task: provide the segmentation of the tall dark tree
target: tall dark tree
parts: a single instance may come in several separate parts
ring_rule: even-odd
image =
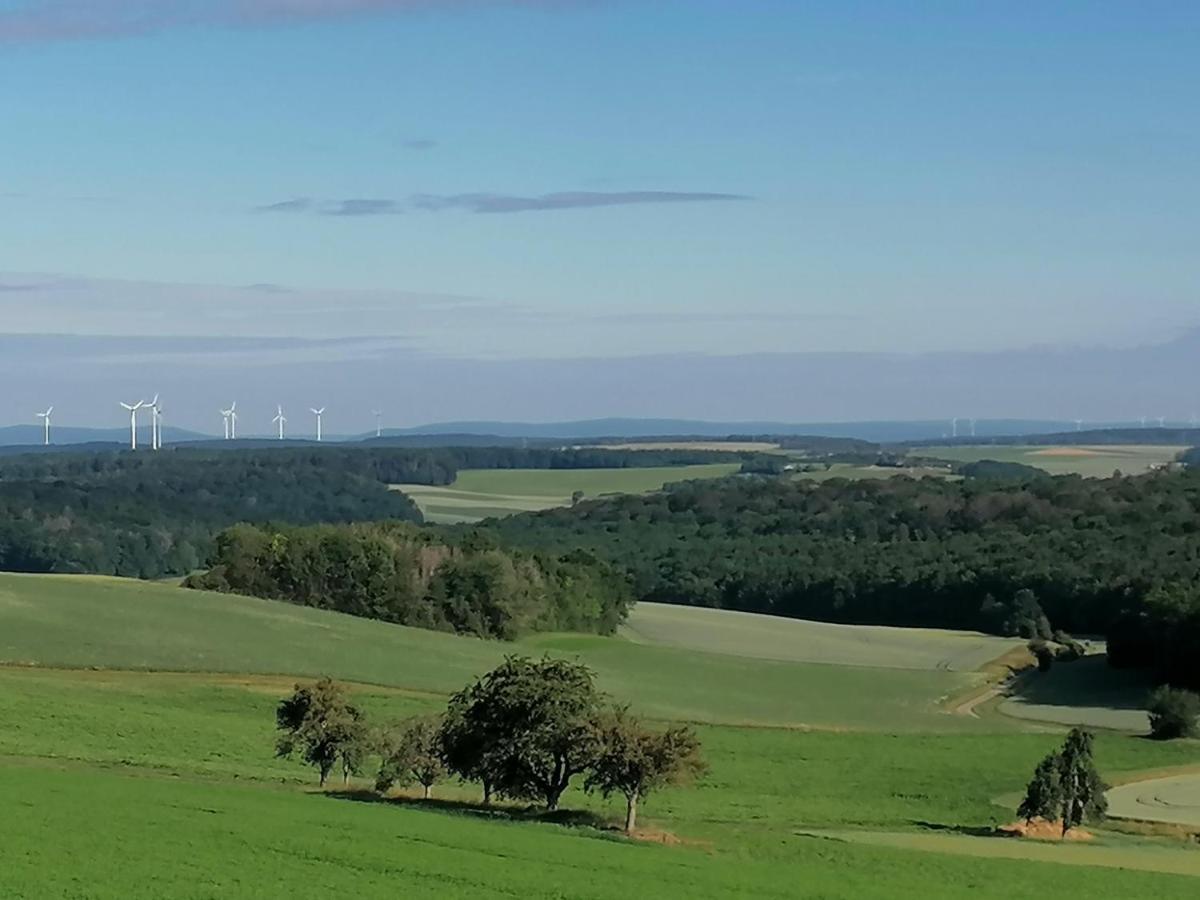
[[[1072,828],[1085,822],[1103,819],[1107,811],[1106,787],[1099,775],[1093,759],[1094,736],[1087,730],[1075,728],[1069,734],[1059,755],[1059,780],[1061,795],[1061,809],[1062,831],[1064,835]]]
[[[276,752],[279,757],[290,757],[297,754],[307,763],[318,769],[321,787],[325,785],[329,775],[336,765],[341,764],[344,781],[360,771],[369,743],[367,727],[362,713],[350,703],[343,688],[327,677],[311,685],[297,685],[293,694],[279,703],[276,712],[277,729],[282,733],[277,742]]]
[[[1046,756],[1036,767],[1033,778],[1027,788],[1025,796],[1018,810],[1018,815],[1028,823],[1038,818],[1050,821],[1055,819],[1061,814],[1062,802],[1059,768],[1060,757],[1057,751]]]

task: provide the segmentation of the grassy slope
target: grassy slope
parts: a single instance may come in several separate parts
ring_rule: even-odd
[[[1074,448],[1036,446],[958,445],[941,447],[923,447],[913,452],[917,455],[963,462],[969,462],[987,459],[1005,462],[1014,462],[1040,468],[1054,475],[1078,474],[1090,477],[1109,477],[1116,468],[1127,474],[1141,474],[1149,471],[1152,467],[1173,461],[1185,447],[1144,445],[1081,447],[1082,455],[1059,455],[1062,451]]]
[[[713,771],[697,789],[663,792],[645,804],[650,821],[709,848],[629,846],[586,830],[478,821],[475,817],[309,796],[294,786],[308,775],[297,763],[272,759],[271,709],[292,678],[0,668],[0,845],[6,848],[0,895],[211,896],[274,890],[293,896],[361,895],[456,896],[488,895],[625,897],[652,882],[670,896],[1034,897],[1062,887],[1102,896],[1194,897],[1193,878],[989,859],[996,841],[966,837],[967,845],[933,841],[915,823],[976,827],[1012,818],[994,799],[1015,795],[1035,762],[1060,739],[1048,734],[992,733],[1000,724],[929,713],[925,690],[962,679],[952,674],[773,663],[592,638],[549,636],[523,648],[577,652],[598,670],[614,692],[663,716],[698,710],[708,720],[738,720],[748,710],[779,721],[817,717],[867,730],[845,733],[709,725],[699,728]],[[0,577],[0,657],[25,661],[271,672],[295,669],[398,686],[357,688],[357,699],[377,721],[435,707],[442,693],[493,662],[507,648],[281,605],[108,580]],[[1100,735],[1098,752],[1105,776],[1200,764],[1200,744],[1158,744],[1119,735]],[[1125,863],[1187,871],[1196,853],[1157,842],[1140,842]],[[897,847],[876,847],[798,835],[807,829],[843,830],[883,828]],[[1079,862],[1073,848],[1038,847],[1023,856]],[[572,792],[567,804],[616,815],[616,806]],[[445,785],[442,796],[472,796],[472,791]],[[913,733],[964,727],[977,733]]]
[[[441,522],[466,521],[567,505],[574,491],[579,490],[590,498],[609,493],[644,493],[661,489],[667,483],[686,480],[723,477],[738,470],[736,463],[690,466],[605,469],[550,469],[462,470],[451,486],[399,485],[418,504],[428,519]]]
[[[583,660],[596,670],[602,688],[652,716],[689,720],[766,724],[948,729],[972,727],[972,721],[943,715],[935,707],[936,699],[967,687],[972,676],[949,672],[899,671],[778,662],[643,645],[593,636],[541,635],[510,645],[439,634],[269,601],[188,591],[166,585],[77,576],[46,577],[0,574],[0,662],[49,666],[308,675],[334,674],[349,680],[448,694],[515,651],[537,656],[547,652]]]
[[[749,613],[652,603],[639,603],[621,633],[633,640],[697,650],[769,659],[894,668],[972,672],[1024,642],[975,633],[927,629],[837,625]]]

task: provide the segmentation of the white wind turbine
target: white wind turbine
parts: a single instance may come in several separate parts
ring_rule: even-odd
[[[375,418],[376,426],[376,437],[380,439],[382,432],[381,422],[382,410],[373,410],[373,414]]]
[[[278,426],[278,439],[281,441],[285,439],[285,427],[287,420],[283,413],[282,407],[280,404],[277,408],[277,415],[273,418],[272,422]]]
[[[50,439],[51,415],[55,407],[51,406],[44,412],[38,413],[37,418],[43,419],[44,427],[44,445],[49,447]]]
[[[137,450],[137,412],[145,405],[145,401],[138,401],[134,404],[120,403],[122,407],[130,412],[130,425],[131,429],[130,436],[130,450]]]
[[[151,417],[151,429],[152,449],[156,451],[161,449],[161,426],[162,408],[159,401],[159,394],[156,393],[152,401],[147,405],[150,411]]]
[[[322,407],[318,409],[314,408],[310,408],[310,412],[314,413],[316,420],[316,442],[322,442],[322,417],[326,407]]]
[[[223,418],[225,440],[236,440],[236,425],[237,421],[236,404],[235,400],[229,409],[220,411]]]

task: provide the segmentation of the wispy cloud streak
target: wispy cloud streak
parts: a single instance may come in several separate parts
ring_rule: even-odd
[[[37,43],[136,36],[173,29],[201,26],[264,26],[366,15],[505,6],[577,6],[584,0],[22,0],[17,0],[16,4],[0,8],[0,43]]]
[[[522,196],[487,193],[471,193],[451,195],[415,194],[404,200],[380,198],[358,198],[336,201],[314,202],[304,197],[253,207],[255,212],[288,213],[314,213],[336,216],[365,216],[392,215],[412,211],[437,212],[447,210],[459,210],[481,214],[501,214],[636,205],[745,201],[753,198],[741,194],[707,192],[647,191],[625,191],[621,192],[562,192],[531,196]]]

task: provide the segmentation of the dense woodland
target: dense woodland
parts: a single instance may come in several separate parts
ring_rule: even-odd
[[[632,598],[626,579],[585,553],[572,552],[557,556],[506,551],[479,539],[449,543],[434,531],[400,523],[282,527],[235,526],[218,534],[210,571],[187,578],[186,586],[276,599],[402,624],[508,640],[536,630],[588,631],[609,634],[623,621]]]
[[[655,495],[615,497],[493,522],[485,526],[505,542],[556,552],[582,547],[629,573],[637,599],[744,610],[838,622],[1020,631],[1021,607],[1031,590],[1054,629],[1084,634],[1108,633],[1116,664],[1157,665],[1174,681],[1197,685],[1200,675],[1200,471],[1101,480],[1039,475],[1028,479],[913,479],[808,481],[761,477],[683,483]]]
[[[406,497],[386,487],[396,483],[450,484],[462,468],[611,468],[744,460],[747,454],[686,451],[565,450],[506,448],[397,449],[330,446],[247,450],[169,450],[157,454],[120,452],[39,454],[0,458],[0,569],[11,571],[100,573],[149,578],[188,573],[207,561],[216,531],[239,522],[304,524],[388,520],[421,521],[419,510]]]

